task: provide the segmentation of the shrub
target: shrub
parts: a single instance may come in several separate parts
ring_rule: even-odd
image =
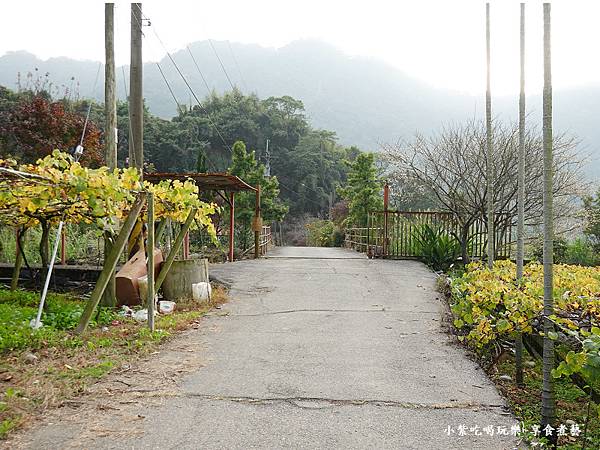
[[[305,225],[308,233],[307,242],[308,246],[325,247],[332,247],[334,244],[334,237],[335,227],[332,221],[326,220],[315,220]]]
[[[567,244],[567,246],[563,263],[584,266],[593,266],[598,265],[598,258],[591,245],[588,240],[582,237],[580,237]]]
[[[469,331],[465,339],[476,348],[482,348],[487,344],[499,338],[510,338],[512,332],[532,333],[534,320],[539,318],[543,307],[543,265],[536,263],[531,263],[525,266],[521,284],[516,283],[516,266],[512,261],[495,261],[492,271],[480,262],[468,264],[465,274],[452,280],[452,310],[456,319],[454,323],[457,328]],[[556,316],[554,320],[571,329],[578,329],[577,323],[569,319],[560,319],[563,315],[567,317],[591,317],[595,321],[600,321],[600,299],[597,295],[600,290],[600,268],[595,268],[556,264],[554,268],[554,309]]]
[[[585,266],[595,266],[600,263],[599,259],[590,240],[584,237],[578,237],[572,241],[568,241],[563,238],[558,238],[553,241],[554,249],[553,254],[555,263],[560,264],[567,264]],[[543,240],[539,239],[533,243],[532,255],[533,259],[542,262],[543,258]]]
[[[455,262],[460,253],[460,245],[457,239],[449,234],[441,228],[425,224],[418,228],[415,234],[416,252],[428,266],[437,271],[447,271],[450,266]]]

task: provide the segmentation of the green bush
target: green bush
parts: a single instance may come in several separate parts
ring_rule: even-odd
[[[336,230],[333,222],[328,220],[315,220],[305,225],[308,233],[307,242],[308,246],[325,247],[330,247],[334,246],[334,234]]]
[[[592,245],[584,237],[580,237],[568,243],[566,248],[564,264],[587,266],[595,266],[599,263],[597,255],[593,249]]]
[[[556,238],[553,243],[554,249],[553,254],[555,263],[560,264],[564,264],[586,266],[595,266],[600,264],[600,260],[591,242],[584,237],[578,237],[572,241],[568,241],[563,238]],[[539,239],[534,242],[532,250],[532,258],[542,263],[543,257],[543,240]]]
[[[344,245],[345,237],[345,233],[341,230],[337,228],[334,230],[333,239],[333,246],[336,247],[341,247]]]
[[[415,231],[416,252],[428,266],[437,271],[447,271],[456,260],[460,254],[460,245],[457,239],[449,234],[441,228],[424,224]]]

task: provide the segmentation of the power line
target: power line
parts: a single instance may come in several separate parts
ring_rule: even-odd
[[[234,89],[235,91],[235,87],[230,78],[223,64],[221,59],[218,54],[213,44],[211,39],[207,39],[216,57],[217,58],[222,69],[233,91]]]
[[[187,49],[190,55],[192,60],[198,71],[207,90],[207,93],[210,94],[211,90],[207,82],[205,77],[196,61],[196,60],[189,46],[186,46]]]
[[[293,193],[298,197],[302,199],[307,200],[322,208],[323,206],[322,204],[314,200],[307,196],[301,194],[290,188],[284,184],[279,180],[278,181],[279,186],[283,187],[284,188],[288,191]],[[302,183],[303,186],[309,188],[303,184]],[[315,192],[316,194],[316,191],[312,191]]]
[[[160,65],[157,61],[156,64],[163,79],[168,88],[169,92],[170,92],[173,99],[177,105],[179,112],[181,109],[181,107],[167,79],[166,78]]]
[[[231,44],[229,40],[225,41],[227,42],[232,58],[236,67],[245,90],[248,91],[248,89],[246,83],[239,65],[232,48]]]
[[[85,119],[81,137],[79,145],[83,147],[83,142],[87,128],[93,101],[90,98],[90,101]],[[99,77],[99,75],[101,67],[101,63],[99,63],[93,87],[92,97],[96,96],[95,95],[97,85]]]
[[[155,27],[152,27],[153,33],[167,54],[171,62],[184,82],[200,108],[204,111],[210,124],[213,126],[224,146],[232,153],[234,153],[229,145],[228,145],[219,129],[204,106],[202,104],[175,61],[171,54],[167,49],[164,43],[159,37]],[[157,64],[165,82],[169,88],[177,105],[179,105],[159,64]],[[216,173],[216,166],[209,157],[208,154],[205,154],[206,159]],[[144,18],[146,20],[150,23],[150,19]],[[138,9],[142,10],[138,7]]]

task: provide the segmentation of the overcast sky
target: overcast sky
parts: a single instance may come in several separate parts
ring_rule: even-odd
[[[152,26],[170,51],[180,49],[188,43],[209,38],[278,47],[300,38],[317,38],[335,45],[349,55],[357,55],[381,59],[409,74],[438,87],[478,94],[485,90],[485,2],[477,0],[220,0],[207,1],[150,0],[143,3],[144,14],[151,20]],[[10,51],[27,50],[44,59],[57,56],[94,60],[104,60],[104,3],[96,0],[76,1],[31,1],[3,0],[0,21],[0,55]],[[600,59],[597,55],[600,41],[600,0],[559,0],[552,2],[553,80],[556,89],[589,84],[600,84]],[[492,41],[492,94],[507,94],[518,91],[519,37],[519,2],[508,0],[491,1]],[[526,1],[527,87],[529,92],[540,92],[542,83],[542,1]],[[129,63],[129,33],[130,7],[128,2],[116,2],[116,63]],[[151,30],[145,28],[144,59],[152,62],[164,57],[164,51]]]

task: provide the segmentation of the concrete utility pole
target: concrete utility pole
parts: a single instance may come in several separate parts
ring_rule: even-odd
[[[130,71],[130,94],[129,105],[131,128],[130,145],[129,150],[130,166],[136,167],[143,173],[143,89],[142,77],[143,73],[142,50],[142,3],[131,3],[131,48]]]
[[[116,168],[117,164],[116,131],[117,122],[116,103],[116,90],[115,71],[114,48],[114,3],[105,3],[105,161],[107,166],[111,169]]]
[[[117,129],[116,96],[115,62],[114,57],[114,3],[106,3],[105,6],[105,164],[112,170],[117,167],[117,138],[116,133]],[[102,305],[107,306],[116,306],[116,290],[115,275],[114,270],[109,279],[108,284],[101,301]],[[106,232],[104,248],[105,250],[105,261],[112,248],[111,241],[112,237],[110,232]]]

